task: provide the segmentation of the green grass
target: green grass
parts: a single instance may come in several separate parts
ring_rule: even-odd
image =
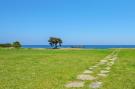
[[[105,79],[103,88],[101,89],[135,89],[135,49],[121,49],[121,50],[118,56],[118,59],[115,64],[112,68],[110,75],[107,79]]]
[[[77,75],[81,73],[90,66],[94,65],[106,56],[110,54],[113,50],[114,49],[105,49],[81,50],[65,50],[67,49],[62,50],[40,49],[42,50],[36,49],[2,49],[1,47],[0,52],[0,89],[67,89],[63,86],[68,82],[74,80],[75,80]],[[116,63],[113,67],[109,76],[105,79],[104,80],[104,85],[102,89],[135,89],[135,50],[131,49],[132,50],[126,49],[122,49],[120,53],[119,54],[119,58]],[[84,88],[78,88],[81,89],[90,89],[86,87]]]

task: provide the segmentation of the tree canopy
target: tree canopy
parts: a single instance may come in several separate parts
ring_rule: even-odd
[[[61,46],[63,42],[61,38],[55,37],[50,37],[48,41],[52,48],[53,47],[55,49],[59,48],[57,47],[60,46]]]
[[[12,46],[16,48],[20,48],[21,46],[20,42],[18,41],[14,42],[13,42]]]

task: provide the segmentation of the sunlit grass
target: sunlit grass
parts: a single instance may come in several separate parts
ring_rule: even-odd
[[[113,50],[109,49],[105,49],[87,50],[83,50],[79,49],[75,50],[69,50],[63,49],[63,50],[37,49],[2,49],[1,47],[0,52],[0,89],[67,89],[64,87],[65,83],[66,83],[70,81],[75,80],[77,75],[81,73],[86,69],[94,65],[106,56],[110,54]],[[116,63],[112,68],[110,75],[105,79],[104,80],[104,85],[102,89],[135,89],[135,76],[134,78],[135,72],[135,50],[130,50],[126,49],[128,50],[122,50],[119,54],[119,58]],[[82,89],[90,89],[87,87],[83,87],[85,88],[79,88]]]

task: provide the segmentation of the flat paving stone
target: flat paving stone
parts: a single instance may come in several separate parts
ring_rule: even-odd
[[[99,63],[95,65],[97,66],[101,65],[99,64]]]
[[[108,63],[107,62],[107,66],[112,66],[114,64]]]
[[[112,56],[111,57],[110,55],[106,57],[106,59],[110,59]]]
[[[109,60],[113,60],[112,57],[111,59],[107,59]]]
[[[86,70],[82,73],[86,74],[90,74],[94,72],[93,71],[87,70]]]
[[[117,56],[113,56],[114,59],[116,60],[118,57]]]
[[[93,68],[97,68],[99,66],[93,66]]]
[[[99,62],[107,62],[107,60],[102,60]]]
[[[109,61],[106,60],[101,60],[99,64],[105,64]]]
[[[111,67],[107,67],[104,69],[109,70],[111,69]]]
[[[77,79],[82,80],[95,80],[97,78],[95,77],[90,75],[82,74],[80,75],[79,76],[78,74]]]
[[[73,81],[75,82],[71,82],[65,85],[65,87],[70,88],[76,88],[83,87],[84,86],[84,82],[82,81]]]
[[[98,64],[103,65],[107,63],[105,63],[99,62],[101,63]]]
[[[107,77],[109,75],[105,74],[99,73],[101,74],[97,74],[98,76],[103,77]]]
[[[106,70],[101,70],[100,73],[105,74],[111,72]]]
[[[99,65],[103,65],[107,63],[105,62],[100,62]]]
[[[111,62],[110,63],[110,64],[114,64],[114,61],[113,61]]]
[[[89,70],[93,70],[95,68],[90,67]]]
[[[117,59],[115,58],[112,58],[107,60],[114,61]]]
[[[91,88],[96,89],[101,87],[102,86],[102,82],[93,82],[88,86]]]

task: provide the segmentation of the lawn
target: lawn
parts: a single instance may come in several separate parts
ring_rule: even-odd
[[[107,76],[109,77],[105,79],[104,83],[105,83],[102,89],[135,89],[135,49],[121,49],[120,53],[119,53],[117,62],[115,64],[112,68],[110,75],[111,76]]]
[[[0,89],[67,89],[64,85],[68,82],[76,79],[76,75],[77,75],[83,72],[84,70],[89,68],[89,67],[94,65],[106,56],[110,54],[114,49],[95,49],[87,50],[81,49],[77,50],[67,49],[60,50],[42,49],[4,49],[0,48]],[[118,55],[118,59],[114,65],[111,70],[111,72],[108,77],[103,80],[103,84],[102,89],[135,89],[135,49],[121,49],[120,53]],[[78,88],[81,89],[91,89],[87,87],[83,87],[85,88]],[[77,88],[73,88],[71,89],[75,89]]]

